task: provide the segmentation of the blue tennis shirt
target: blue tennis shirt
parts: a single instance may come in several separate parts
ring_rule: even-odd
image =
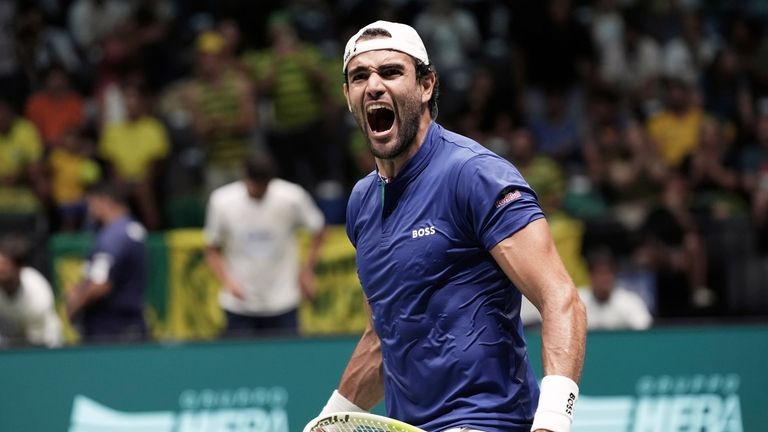
[[[359,181],[353,189],[347,209],[347,234],[355,247],[359,278],[372,310],[374,328],[381,341],[387,415],[433,432],[455,427],[467,427],[489,432],[529,431],[538,400],[539,389],[529,362],[520,318],[521,294],[496,263],[488,251],[531,222],[544,216],[534,193],[513,165],[470,139],[446,130],[433,121],[421,148],[392,181],[385,184],[375,171]]]
[[[130,217],[124,216],[103,227],[98,234],[94,248],[91,253],[90,260],[99,255],[107,256],[110,262],[109,277],[112,287],[109,293],[87,307],[83,313],[83,330],[85,338],[118,338],[122,336],[135,336],[145,331],[145,324],[143,316],[145,287],[148,280],[148,252],[146,244],[146,230]]]

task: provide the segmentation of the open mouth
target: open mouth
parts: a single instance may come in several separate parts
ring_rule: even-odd
[[[371,130],[376,133],[385,132],[391,129],[394,123],[395,116],[393,110],[386,106],[378,104],[374,104],[369,106],[366,111],[367,117],[367,121]]]

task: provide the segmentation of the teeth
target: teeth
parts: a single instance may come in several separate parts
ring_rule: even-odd
[[[367,107],[367,113],[371,113],[373,111],[377,109],[386,109],[391,110],[389,107],[383,104],[372,104]]]

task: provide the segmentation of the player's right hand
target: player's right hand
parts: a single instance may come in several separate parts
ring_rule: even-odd
[[[226,290],[235,297],[240,300],[245,300],[245,292],[241,286],[237,283],[233,281],[229,281],[225,286]]]
[[[317,293],[317,288],[315,275],[313,270],[305,268],[300,271],[299,278],[299,283],[303,299],[307,301],[313,301]]]

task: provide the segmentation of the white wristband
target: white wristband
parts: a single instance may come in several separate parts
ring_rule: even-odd
[[[538,407],[533,421],[532,432],[541,429],[554,432],[569,432],[572,424],[574,407],[579,393],[578,385],[568,377],[556,375],[547,375],[542,380]]]
[[[320,413],[320,417],[337,412],[365,412],[367,411],[359,407],[339,393],[338,390],[334,390],[331,396],[323,408]]]

